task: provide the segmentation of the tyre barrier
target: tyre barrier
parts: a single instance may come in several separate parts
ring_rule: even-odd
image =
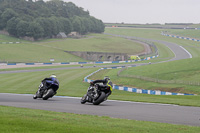
[[[192,38],[179,36],[166,34],[162,32],[161,35],[168,36],[168,37],[172,37],[182,39],[194,41],[200,42],[200,40]]]
[[[138,88],[134,88],[128,87],[120,86],[113,84],[113,89],[125,91],[137,93],[144,94],[159,95],[197,95],[195,94],[179,93],[167,92],[156,90],[147,90]],[[102,70],[109,69],[114,69],[123,68],[126,66],[122,66],[120,67],[116,67],[106,68],[102,68],[90,74],[84,78],[84,82],[87,82],[89,83],[94,80],[88,79],[88,78],[94,74]],[[132,66],[128,66],[131,67],[137,67],[134,65]]]
[[[0,44],[19,44],[21,42],[0,42]]]
[[[149,60],[155,58],[156,58],[159,56],[157,55],[149,57],[148,57],[144,59],[136,60],[119,61],[105,61],[89,62],[67,62],[55,63],[49,62],[51,63],[0,63],[0,67],[2,65],[64,65],[69,64],[73,65],[84,64],[102,64],[117,63],[128,63],[142,61]]]

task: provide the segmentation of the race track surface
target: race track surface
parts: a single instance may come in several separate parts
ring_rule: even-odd
[[[181,106],[166,104],[143,103],[139,102],[120,101],[110,100],[106,101],[99,105],[94,105],[90,103],[82,104],[80,102],[80,98],[76,97],[64,97],[56,96],[48,100],[36,99],[37,100],[32,99],[33,95],[21,94],[16,94],[0,93],[0,105],[12,106],[17,107],[36,109],[46,110],[60,112],[64,112],[80,114],[86,114],[102,116],[107,116],[115,118],[129,119],[133,120],[150,121],[156,122],[176,124],[196,126],[200,126],[200,107],[195,107]]]

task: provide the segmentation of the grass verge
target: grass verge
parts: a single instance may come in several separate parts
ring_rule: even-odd
[[[86,76],[99,69],[100,68],[94,68],[90,69],[85,68],[81,69],[76,69],[56,70],[46,71],[32,72],[16,73],[0,74],[0,93],[13,93],[30,94],[34,94],[37,90],[40,83],[42,79],[49,76],[53,73],[56,74],[60,82],[60,88],[58,91],[57,95],[80,97],[81,97],[85,94],[89,85],[88,83],[83,82],[83,78]],[[112,94],[109,98],[110,99],[121,100],[133,101],[146,102],[165,103],[181,105],[194,106],[200,106],[200,100],[199,95],[195,96],[159,96],[143,94],[139,94],[128,92],[121,91],[117,90],[114,90]],[[101,71],[95,75],[94,75],[96,79],[102,79],[105,75],[109,75],[114,83],[120,85],[120,84],[127,85],[128,82],[129,84],[129,80],[123,78],[119,78],[115,75],[119,69],[116,69],[112,70],[107,70]],[[153,87],[155,85],[151,83],[148,84],[144,82],[134,81],[136,82],[130,82],[134,85],[139,83],[144,85]]]
[[[0,124],[0,131],[4,133],[18,132],[23,133],[28,132],[33,133],[31,132],[36,132],[41,133],[39,132],[66,133],[89,133],[87,132],[96,133],[108,132],[111,133],[149,133],[186,133],[190,132],[191,133],[196,133],[200,131],[200,127],[187,126],[183,125],[175,125],[162,123],[150,122],[131,120],[111,118],[106,116],[99,117],[101,116],[84,115],[68,113],[62,113],[49,111],[37,110],[22,108],[8,107],[4,106],[0,106],[0,117],[1,115]]]

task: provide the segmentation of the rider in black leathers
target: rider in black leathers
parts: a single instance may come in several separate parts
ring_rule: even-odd
[[[113,88],[112,82],[111,82],[109,77],[107,75],[106,78],[105,76],[103,80],[95,80],[89,83],[92,85],[95,85],[97,83],[102,83],[102,85],[100,84],[97,85],[97,87],[110,87],[110,91],[107,93],[106,94],[106,100],[108,96],[111,95],[112,91],[112,86]]]

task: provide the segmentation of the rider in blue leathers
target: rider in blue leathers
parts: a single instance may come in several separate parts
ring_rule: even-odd
[[[42,82],[44,86],[44,89],[48,88],[48,86],[49,88],[52,83],[58,86],[58,87],[55,91],[57,91],[57,90],[59,87],[59,81],[58,80],[54,74],[52,75],[48,78],[43,79]]]
[[[53,84],[55,86],[53,88],[55,92],[54,96],[55,95],[57,90],[58,90],[59,86],[59,82],[55,75],[53,74],[48,78],[46,78],[42,80],[42,83],[39,87],[38,93],[37,94],[39,95],[34,95],[34,99],[37,98],[41,98],[43,94],[43,92],[47,89]]]

